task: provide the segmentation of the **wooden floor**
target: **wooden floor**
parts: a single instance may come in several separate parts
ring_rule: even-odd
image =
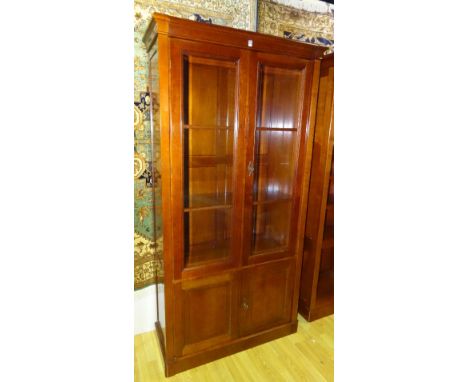
[[[296,381],[333,381],[334,369],[334,316],[329,316],[308,324],[300,315],[297,333],[279,339],[221,359],[178,374],[170,378],[164,378],[162,358],[155,332],[145,333],[135,336],[134,341],[135,360],[134,377],[135,382],[153,382],[157,381],[228,382],[250,381],[254,382],[267,381],[283,381],[287,382]]]

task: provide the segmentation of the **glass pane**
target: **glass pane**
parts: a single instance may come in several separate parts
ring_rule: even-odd
[[[294,159],[296,135],[296,131],[279,131],[257,130],[255,138],[255,170],[254,193],[254,201],[269,201],[277,199],[282,199],[291,197],[295,163]]]
[[[297,135],[300,124],[303,70],[287,69],[262,65],[260,69],[257,123],[255,135],[254,163],[255,175],[253,189],[253,246],[252,250],[254,255],[269,251],[285,250],[289,243],[289,239],[292,208],[292,200],[296,165]]]
[[[184,213],[185,237],[185,265],[188,267],[224,258],[229,255],[231,238],[231,209],[221,209],[198,210],[190,211]]]
[[[257,116],[257,126],[267,128],[298,128],[299,120],[301,101],[301,92],[302,70],[294,69],[286,69],[262,65],[260,69],[260,77],[259,102],[260,107]]]
[[[289,232],[291,216],[291,201],[282,201],[284,202],[265,204],[261,204],[254,206],[254,217],[255,221],[254,232],[253,249],[254,253],[285,248],[288,243]]]
[[[236,62],[189,56],[184,58],[184,133],[183,137],[184,151],[184,230],[185,266],[187,267],[224,259],[230,255],[231,239],[231,225],[234,128],[236,122],[237,66]]]
[[[185,97],[184,124],[192,126],[220,126],[225,127],[234,125],[235,121],[236,85],[236,63],[234,62],[217,60],[191,56],[186,58],[184,63],[185,89]]]
[[[233,146],[233,129],[194,129],[185,129],[184,134],[185,167],[184,178],[184,194],[185,198],[184,203],[184,208],[192,208],[231,204],[232,182],[232,168],[233,158],[232,154]]]

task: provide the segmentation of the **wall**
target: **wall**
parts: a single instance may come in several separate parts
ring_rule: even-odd
[[[153,284],[147,287],[137,290],[134,294],[134,333],[137,334],[155,330],[156,314],[156,285]],[[158,285],[159,291],[158,291],[160,298],[164,297],[163,283]],[[159,313],[164,327],[164,312],[163,310]]]

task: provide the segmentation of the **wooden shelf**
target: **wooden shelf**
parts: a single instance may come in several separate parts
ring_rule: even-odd
[[[279,251],[286,249],[286,246],[277,240],[267,236],[261,235],[254,235],[254,239],[252,245],[253,253],[254,255],[259,254],[266,252],[270,252],[278,250]]]
[[[334,233],[333,226],[327,226],[329,227],[325,227],[323,236],[322,245],[322,249],[329,249],[334,247]]]
[[[224,194],[203,194],[191,195],[185,198],[184,203],[184,212],[188,212],[200,210],[215,209],[224,209],[232,207],[232,193],[226,193]]]
[[[192,155],[184,157],[188,160],[188,168],[210,167],[214,167],[220,165],[232,166],[233,159],[232,155],[219,156],[211,155],[213,156],[205,155]]]
[[[183,127],[185,129],[223,129],[221,130],[233,129],[233,126],[229,126],[211,125],[196,125],[184,124]]]
[[[277,204],[282,203],[289,202],[293,199],[289,198],[284,198],[282,199],[273,199],[269,200],[257,201],[253,202],[254,207],[255,206],[262,205]]]
[[[267,127],[257,126],[256,130],[263,131],[277,131],[292,132],[296,132],[297,130],[297,128],[290,128],[272,127]]]
[[[273,194],[267,194],[259,195],[262,197],[258,200],[253,200],[253,205],[260,205],[269,204],[282,203],[289,202],[292,200],[292,196],[289,194],[280,193],[277,193]]]

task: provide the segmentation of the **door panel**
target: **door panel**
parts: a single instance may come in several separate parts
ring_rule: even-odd
[[[240,327],[241,335],[243,336],[289,322],[291,319],[291,312],[294,283],[294,270],[295,266],[294,259],[288,259],[280,261],[256,266],[247,269],[243,271],[242,276],[240,322]]]
[[[293,247],[296,235],[298,207],[302,175],[298,170],[302,157],[308,109],[304,104],[305,100],[306,78],[312,69],[307,61],[286,57],[258,53],[254,55],[250,76],[251,80],[250,98],[256,100],[256,108],[250,113],[248,153],[250,177],[246,180],[246,210],[247,224],[245,236],[250,238],[250,245],[245,247],[248,253],[246,259],[247,264],[267,261],[280,257],[294,256]]]
[[[180,356],[196,352],[233,339],[237,337],[236,323],[238,300],[238,283],[233,272],[221,275],[195,280],[183,281],[175,286],[176,326],[175,324],[176,353]]]
[[[180,168],[181,172],[172,174],[173,195],[182,195],[182,200],[173,199],[175,253],[179,255],[175,260],[174,279],[188,278],[233,267],[240,257],[241,250],[239,241],[232,238],[241,237],[241,226],[234,223],[242,219],[243,193],[242,187],[235,187],[244,174],[243,138],[244,133],[243,110],[241,103],[241,94],[245,94],[244,85],[239,75],[246,62],[244,53],[239,49],[224,47],[213,49],[205,45],[183,40],[172,40],[171,48],[172,81],[176,90],[172,94],[172,130],[171,157],[174,169]]]

